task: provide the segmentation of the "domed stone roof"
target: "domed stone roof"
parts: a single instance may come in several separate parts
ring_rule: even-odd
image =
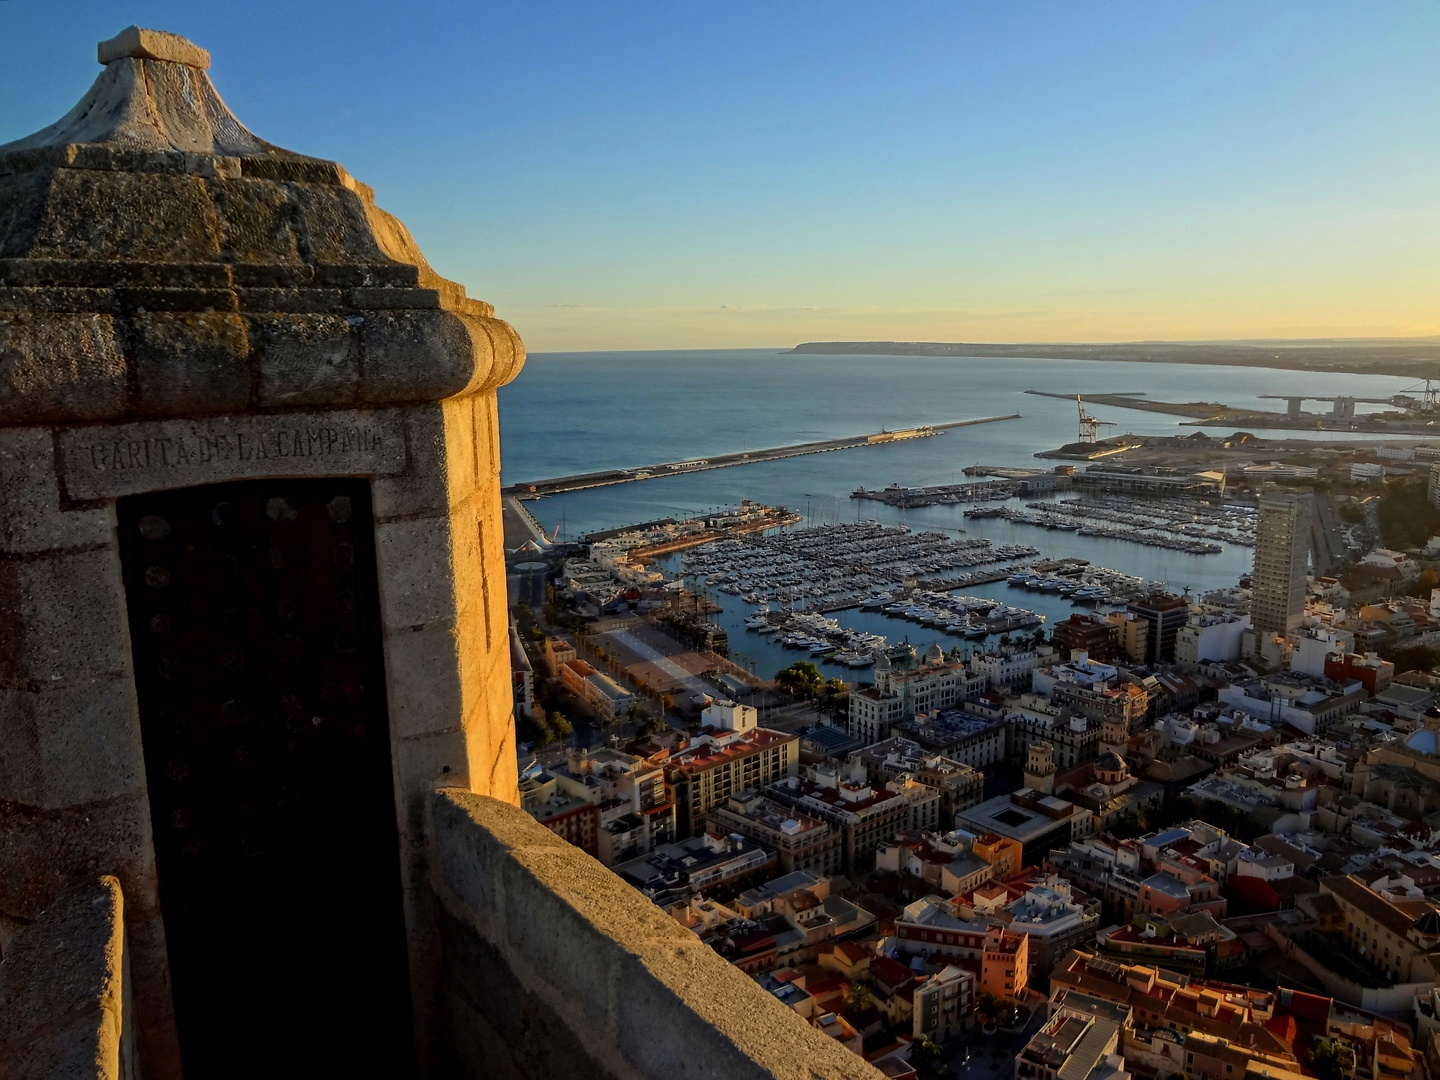
[[[927,663],[940,663],[944,661],[945,655],[943,647],[937,643],[933,643],[926,651],[924,658]]]
[[[1121,772],[1125,770],[1126,766],[1122,758],[1113,751],[1107,751],[1099,757],[1096,763],[1096,769],[1102,771]]]
[[[315,404],[427,402],[500,385],[519,371],[524,349],[511,327],[430,268],[404,226],[375,205],[373,192],[337,164],[287,151],[256,137],[229,112],[208,78],[209,53],[178,36],[132,27],[98,48],[103,69],[91,89],[67,115],[42,131],[0,147],[0,424],[135,418],[255,411]]]
[[[1404,745],[1408,748],[1427,755],[1440,755],[1440,732],[1428,727],[1422,727],[1413,732],[1405,738]]]

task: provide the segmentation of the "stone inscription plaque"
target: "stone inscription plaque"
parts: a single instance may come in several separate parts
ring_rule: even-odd
[[[402,425],[397,411],[383,410],[231,417],[151,422],[71,429],[60,436],[66,494],[73,499],[111,498],[148,491],[263,476],[391,475],[405,470],[406,454]]]

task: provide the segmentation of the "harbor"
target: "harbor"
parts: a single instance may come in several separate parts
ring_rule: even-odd
[[[1174,497],[1161,500],[1100,496],[1049,502],[1031,502],[1022,507],[975,508],[964,512],[968,518],[999,517],[1011,522],[1081,535],[1120,539],[1143,545],[1197,554],[1218,554],[1224,551],[1224,543],[1254,547],[1255,520],[1253,507],[1237,504],[1212,504],[1196,500]]]
[[[1160,583],[1074,558],[1038,559],[1036,548],[973,538],[953,539],[937,532],[923,532],[867,521],[796,529],[765,537],[730,538],[699,547],[678,558],[678,572],[697,595],[716,595],[737,657],[752,651],[766,658],[757,670],[772,668],[785,652],[798,652],[815,662],[851,669],[869,668],[880,655],[901,664],[915,659],[917,648],[979,648],[1002,635],[1037,631],[1062,605],[1071,610],[1121,607],[1162,587]]]
[[[514,484],[501,490],[503,494],[531,499],[594,488],[683,475],[737,466],[858,448],[880,446],[937,436],[948,430],[1019,419],[1021,414],[1013,413],[929,425],[892,431],[883,429],[876,433],[742,452],[724,454],[625,469],[612,469]]]

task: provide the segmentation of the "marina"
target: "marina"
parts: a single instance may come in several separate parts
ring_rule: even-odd
[[[1193,554],[1220,554],[1226,544],[1254,547],[1255,518],[1253,507],[1236,504],[1214,504],[1179,497],[1136,499],[1108,495],[1051,502],[1030,502],[1023,507],[999,507],[977,508],[964,511],[968,518],[998,517],[1010,522],[1083,535],[1116,539]]]
[[[995,544],[986,538],[953,538],[936,531],[915,532],[905,527],[864,521],[786,530],[773,535],[725,538],[679,555],[674,569],[698,592],[715,596],[721,607],[721,624],[735,637],[750,637],[734,644],[742,657],[752,651],[762,657],[757,672],[793,662],[795,652],[817,663],[853,669],[869,668],[880,654],[902,664],[915,657],[915,649],[939,643],[944,649],[979,648],[1001,635],[1036,630],[1061,609],[1119,607],[1162,587],[1162,583],[1072,558],[1038,559],[1035,547]]]
[[[1002,575],[991,570],[974,573],[977,568],[993,568],[995,564],[1034,557],[1039,549],[1025,545],[995,545],[987,538],[952,538],[939,531],[913,532],[904,525],[886,525],[868,520],[782,531],[776,535],[735,537],[704,545],[681,558],[683,575],[751,603],[781,604],[791,610],[829,612],[860,607],[872,596],[890,589],[918,586],[922,580],[933,587],[963,588],[972,584],[1000,580]]]

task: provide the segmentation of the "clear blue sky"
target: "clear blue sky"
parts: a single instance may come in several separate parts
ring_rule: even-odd
[[[534,350],[779,345],[807,339],[1060,340],[1440,333],[1440,5],[1429,2],[975,2],[461,3],[300,0],[235,3],[0,1],[0,142],[22,136],[62,115],[95,77],[94,44],[132,22],[182,33],[213,51],[212,77],[231,107],[255,133],[291,149],[340,160],[410,227],[436,268],[497,305]]]

